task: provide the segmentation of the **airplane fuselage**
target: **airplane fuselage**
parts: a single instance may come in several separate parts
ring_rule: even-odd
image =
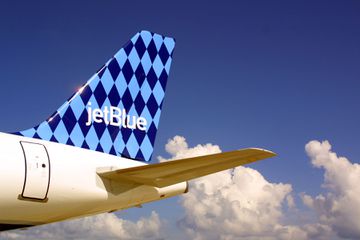
[[[154,201],[184,193],[187,189],[187,183],[183,182],[163,188],[159,188],[131,183],[108,180],[98,176],[97,171],[102,170],[113,170],[145,165],[144,163],[94,151],[52,142],[9,134],[0,133],[0,224],[7,225],[36,225],[64,220],[66,219],[129,208],[148,202]]]

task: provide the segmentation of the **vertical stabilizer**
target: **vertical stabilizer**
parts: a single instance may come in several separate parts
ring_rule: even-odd
[[[166,37],[146,31],[140,31],[121,49],[83,86],[50,117],[39,125],[33,128],[15,133],[23,136],[51,141],[133,159],[144,161],[149,161],[152,155],[160,118],[163,101],[175,43],[173,38]]]

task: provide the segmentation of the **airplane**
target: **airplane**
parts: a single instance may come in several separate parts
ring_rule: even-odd
[[[189,191],[188,181],[213,173],[275,156],[273,152],[257,148],[251,148],[154,164],[148,164],[152,156],[168,78],[175,45],[175,39],[147,31],[140,31],[135,35],[71,97],[47,119],[35,127],[14,133],[0,133],[0,231],[24,228],[108,212],[112,212],[183,194]]]

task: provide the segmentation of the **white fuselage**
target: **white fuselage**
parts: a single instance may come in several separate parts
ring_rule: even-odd
[[[114,181],[101,178],[97,173],[100,169],[114,170],[145,165],[144,163],[67,145],[9,134],[0,133],[0,224],[35,225],[59,221],[66,219],[129,208],[145,203],[181,194],[187,191],[187,183],[185,182],[163,188],[159,188],[131,183]]]

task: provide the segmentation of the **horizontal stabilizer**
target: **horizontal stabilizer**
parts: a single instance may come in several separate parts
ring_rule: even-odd
[[[105,172],[97,172],[101,177],[118,181],[126,181],[135,182],[144,185],[148,185],[156,187],[164,187],[193,179],[235,167],[275,156],[277,155],[270,151],[254,148],[240,150],[216,154],[197,157],[171,161],[161,163],[129,168]]]

